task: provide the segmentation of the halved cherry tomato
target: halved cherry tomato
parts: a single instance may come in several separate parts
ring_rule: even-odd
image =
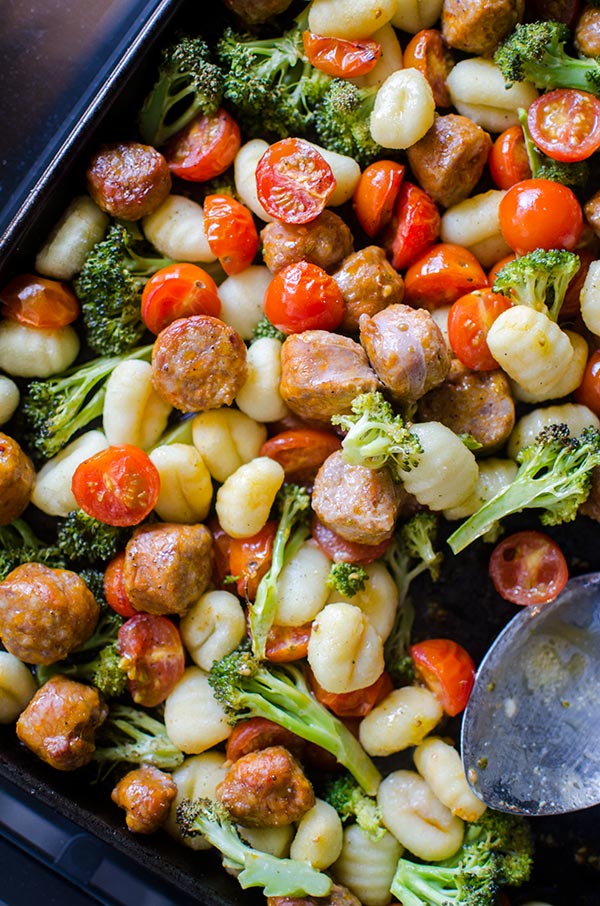
[[[259,456],[267,456],[278,462],[283,467],[287,481],[302,483],[311,482],[319,468],[330,454],[341,448],[341,440],[334,432],[323,429],[299,428],[281,432],[267,440],[262,446],[259,452]]]
[[[15,276],[0,292],[0,299],[3,316],[8,319],[31,327],[48,329],[61,328],[75,321],[80,313],[80,305],[73,291],[65,283],[29,274]]]
[[[487,334],[492,324],[500,313],[513,306],[507,297],[488,288],[484,288],[462,296],[452,304],[448,316],[447,326],[449,343],[457,358],[470,369],[477,371],[490,371],[500,367],[492,355],[487,344]]]
[[[171,620],[164,616],[140,613],[128,620],[119,628],[118,641],[121,668],[127,674],[129,690],[134,702],[147,707],[154,707],[165,700],[183,674],[185,666],[185,653],[179,630]]]
[[[319,547],[331,560],[360,564],[368,564],[383,556],[390,542],[386,541],[373,545],[349,541],[343,538],[334,531],[323,524],[315,515],[312,521],[312,536]]]
[[[492,179],[498,188],[505,190],[518,182],[531,177],[531,170],[527,153],[522,129],[520,125],[513,125],[500,134],[492,146],[488,159],[488,165]]]
[[[396,162],[387,160],[381,160],[368,165],[361,174],[354,193],[353,200],[354,211],[361,227],[368,236],[373,238],[390,222],[394,206],[405,171],[405,166]]]
[[[271,627],[267,639],[265,653],[266,659],[275,663],[287,663],[306,658],[308,651],[308,646],[312,627],[312,623],[308,623],[298,626],[283,626],[277,623]]]
[[[527,111],[527,124],[534,142],[544,153],[553,159],[562,162],[572,162],[581,161],[588,158],[600,148],[600,101],[592,93],[570,88],[559,88],[542,94],[532,102]]]
[[[468,701],[474,682],[476,667],[470,655],[458,642],[443,637],[425,640],[410,647],[409,652],[418,673],[426,685],[437,697],[448,716],[455,716],[463,711]]]
[[[422,307],[431,310],[452,303],[462,296],[470,292],[487,286],[487,277],[479,262],[471,252],[461,246],[450,243],[439,243],[432,246],[413,262],[406,272],[404,302],[413,307]]]
[[[132,526],[138,524],[149,515],[157,502],[160,488],[160,477],[156,467],[148,455],[140,448],[129,444],[108,447],[81,463],[73,473],[71,488],[78,506],[95,519],[110,525],[121,526]]]
[[[131,617],[139,613],[132,605],[125,589],[124,574],[125,552],[120,552],[108,563],[104,573],[104,592],[107,603],[115,612],[124,617]]]
[[[403,180],[397,196],[390,222],[381,234],[381,241],[393,266],[397,271],[405,268],[438,239],[441,220],[439,210],[430,195],[418,186]]]
[[[210,249],[218,258],[225,273],[231,276],[239,273],[251,265],[257,253],[259,242],[258,232],[251,211],[237,200],[226,194],[207,195],[204,201],[204,227]]]
[[[175,320],[196,315],[207,315],[218,317],[221,311],[221,305],[216,284],[210,275],[202,268],[190,263],[176,263],[162,268],[149,278],[142,291],[141,312],[144,323],[152,333],[157,334]]]
[[[364,39],[360,41],[351,41],[340,38],[323,36],[306,30],[302,34],[304,51],[311,64],[316,68],[336,78],[349,78],[364,75],[372,70],[381,56],[382,49],[379,43],[371,39]]]
[[[264,297],[264,311],[267,318],[283,333],[288,334],[317,329],[333,331],[342,323],[345,307],[341,290],[336,280],[320,267],[302,259],[279,270],[267,287]]]
[[[225,753],[227,761],[232,763],[251,752],[277,745],[283,746],[298,757],[302,755],[307,742],[291,731],[268,719],[259,717],[254,717],[236,724],[227,740]]]
[[[239,595],[249,600],[254,601],[259,582],[268,570],[271,564],[274,538],[278,527],[278,522],[270,519],[259,532],[249,537],[239,538],[232,538],[229,547],[229,567],[232,575],[236,580],[236,587]]]
[[[558,544],[545,534],[534,530],[527,530],[511,535],[504,539],[493,549],[489,564],[489,570],[492,581],[497,591],[504,599],[521,606],[544,604],[554,599],[564,587],[568,579],[568,567],[564,556]]]
[[[316,699],[337,716],[343,718],[361,718],[365,716],[381,701],[391,692],[394,687],[392,679],[388,672],[384,670],[378,679],[368,687],[345,693],[333,693],[326,690],[319,684],[309,668],[307,675],[309,685]]]
[[[501,199],[498,210],[501,232],[508,245],[520,256],[538,248],[547,249],[560,248],[571,250],[576,248],[583,229],[583,216],[580,204],[572,190],[558,182],[542,179],[526,179],[512,186]]]
[[[241,145],[241,135],[239,127],[231,115],[221,107],[212,117],[198,115],[170,139],[163,151],[170,170],[174,175],[189,181],[203,182],[224,173],[233,162]]]
[[[581,384],[576,390],[574,394],[574,399],[576,403],[587,406],[593,412],[600,417],[600,350],[595,350],[590,356],[587,362]]]
[[[403,52],[403,68],[414,68],[421,72],[431,87],[436,107],[451,107],[451,100],[446,80],[454,64],[451,52],[443,41],[440,30],[430,28],[421,30],[414,34]]]
[[[256,186],[258,198],[267,213],[276,219],[289,224],[303,224],[315,219],[322,211],[335,188],[336,181],[331,167],[315,147],[305,140],[296,138],[286,138],[272,144],[261,157],[256,168]]]

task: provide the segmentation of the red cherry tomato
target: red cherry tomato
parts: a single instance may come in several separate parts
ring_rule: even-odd
[[[202,182],[224,173],[233,162],[241,145],[241,135],[238,125],[228,112],[221,108],[211,117],[198,115],[170,139],[163,152],[172,173],[180,178],[190,181]]]
[[[470,292],[487,286],[487,276],[475,256],[465,248],[451,243],[439,243],[432,246],[413,262],[405,273],[405,284],[404,303],[413,307],[422,307],[431,310],[452,303],[462,296]]]
[[[110,525],[121,526],[132,526],[138,524],[149,515],[157,501],[160,488],[160,479],[158,471],[146,452],[133,445],[126,444],[108,447],[81,463],[74,472],[71,486],[77,505],[93,518]]]
[[[531,170],[527,153],[522,128],[518,125],[510,127],[500,134],[492,146],[488,159],[488,165],[492,179],[498,188],[505,190],[517,183],[531,177]]]
[[[8,319],[31,327],[49,329],[61,328],[75,321],[80,313],[79,302],[71,289],[64,283],[25,273],[14,278],[0,290],[0,299],[3,316]]]
[[[341,439],[331,431],[323,429],[298,428],[282,432],[272,437],[263,444],[259,452],[259,456],[267,456],[277,461],[284,469],[287,481],[302,483],[312,482],[317,471],[328,456],[341,448]]]
[[[568,187],[554,181],[541,179],[528,179],[520,182],[511,187],[500,201],[498,212],[501,231],[507,244],[520,256],[538,248],[546,249],[561,248],[572,250],[576,247],[583,229],[583,214],[576,196]]]
[[[266,718],[254,717],[239,723],[235,726],[227,740],[225,753],[227,761],[232,763],[251,752],[277,745],[283,746],[298,757],[302,755],[306,744],[304,740],[289,730]]]
[[[115,612],[124,617],[131,617],[139,613],[132,605],[126,592],[124,580],[124,572],[125,552],[121,551],[107,565],[104,575],[104,592],[107,603]]]
[[[410,182],[402,181],[394,206],[391,220],[381,233],[381,241],[394,268],[400,271],[408,266],[438,238],[441,223],[439,211],[430,195],[424,190]]]
[[[316,699],[337,716],[343,718],[361,718],[365,716],[393,690],[393,682],[388,672],[384,670],[378,679],[368,687],[345,693],[333,693],[326,690],[318,683],[311,670],[307,670],[307,676],[309,685]]]
[[[148,707],[154,707],[165,700],[183,674],[185,666],[185,653],[180,634],[174,623],[164,616],[143,613],[139,613],[126,621],[120,629],[118,635],[118,642],[121,668],[127,675],[130,694],[135,703]]]
[[[451,716],[455,716],[463,711],[468,701],[474,682],[476,668],[471,656],[464,648],[453,640],[441,638],[426,640],[411,646],[409,650],[416,669],[426,685],[437,697],[446,713]]]
[[[394,206],[405,171],[405,166],[389,160],[381,160],[371,164],[362,172],[356,187],[353,198],[354,211],[361,227],[368,236],[373,238],[390,222]]]
[[[225,194],[215,194],[206,196],[204,203],[204,225],[208,243],[212,252],[217,256],[225,273],[231,275],[239,273],[252,264],[259,246],[259,235],[251,211],[237,200]]]
[[[142,291],[141,312],[144,323],[152,333],[157,334],[174,321],[194,315],[207,315],[218,317],[221,311],[221,305],[216,284],[207,272],[194,264],[184,263],[177,263],[162,268],[149,278]]]
[[[520,606],[543,604],[553,600],[564,587],[568,579],[568,567],[564,556],[560,548],[553,540],[543,533],[531,530],[526,530],[512,535],[502,540],[494,549],[489,562],[489,572],[496,590],[505,599]]]
[[[370,545],[346,540],[331,529],[327,527],[315,516],[312,522],[312,536],[319,547],[330,559],[336,562],[340,561],[359,564],[368,564],[383,556],[389,545],[389,541],[382,542],[376,545]]]
[[[249,600],[254,601],[259,582],[270,567],[271,563],[274,539],[278,525],[277,521],[268,521],[262,529],[253,536],[242,538],[232,538],[229,547],[229,566],[231,573],[236,579],[236,586],[239,595]]]
[[[534,142],[544,153],[555,160],[563,162],[572,162],[581,161],[588,158],[600,148],[600,101],[591,93],[575,89],[560,88],[541,94],[529,107],[527,113],[527,124]]]
[[[581,384],[574,393],[574,399],[576,403],[587,406],[593,412],[600,417],[600,350],[596,350],[590,356],[586,365]]]
[[[287,138],[270,145],[258,162],[256,170],[256,184],[258,199],[269,215],[287,224],[303,224],[315,219],[322,211],[335,188],[336,180],[329,164],[314,146],[302,139]]]
[[[432,90],[436,107],[451,107],[451,100],[446,81],[454,63],[450,50],[444,43],[440,30],[428,28],[415,33],[403,51],[403,68],[416,68],[424,75]]]
[[[298,626],[284,626],[277,624],[271,627],[267,639],[265,653],[266,659],[275,663],[287,663],[299,660],[307,657],[312,623],[308,623]]]
[[[283,267],[269,283],[264,296],[264,311],[267,318],[282,332],[288,334],[317,329],[333,331],[342,323],[345,307],[341,290],[335,279],[315,264],[303,260]]]
[[[348,78],[364,75],[372,70],[381,56],[382,49],[379,43],[371,39],[364,39],[360,41],[350,41],[339,38],[323,36],[309,31],[304,31],[302,35],[305,54],[312,65],[316,68],[336,78]]]
[[[452,304],[448,316],[447,326],[449,343],[457,358],[470,369],[477,371],[490,371],[500,367],[492,355],[487,344],[487,334],[492,324],[501,312],[513,306],[506,296],[494,292],[489,288],[484,288],[462,296]]]

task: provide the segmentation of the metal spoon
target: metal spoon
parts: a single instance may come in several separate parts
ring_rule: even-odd
[[[462,758],[467,777],[475,794],[493,808],[511,813],[534,816],[558,814],[579,810],[600,803],[600,572],[571,579],[561,594],[552,602],[540,607],[526,607],[504,628],[481,663],[463,721],[462,734]]]

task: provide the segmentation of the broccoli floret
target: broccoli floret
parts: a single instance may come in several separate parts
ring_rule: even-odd
[[[382,823],[381,814],[376,799],[366,794],[353,777],[347,773],[343,773],[328,783],[323,792],[322,798],[330,804],[337,812],[343,822],[353,819],[365,833],[375,841],[380,840],[387,831]]]
[[[552,159],[542,152],[534,143],[527,122],[527,110],[519,108],[518,114],[523,133],[526,151],[531,172],[533,178],[541,178],[557,182],[570,187],[584,187],[588,185],[589,177],[589,167],[586,160],[566,163]]]
[[[570,37],[570,30],[565,24],[552,20],[518,23],[496,49],[493,60],[500,69],[509,88],[513,83],[525,80],[532,82],[538,89],[561,88],[573,88],[595,93],[600,93],[600,64],[596,58],[579,59],[569,55],[564,48]]]
[[[66,564],[64,553],[55,545],[50,545],[39,539],[31,528],[23,518],[18,518],[11,523],[0,527],[0,581],[4,580],[9,573],[19,565],[29,562],[38,562],[53,568],[64,568]]]
[[[345,596],[351,597],[365,588],[366,581],[368,580],[368,573],[363,567],[356,564],[344,562],[335,562],[331,566],[327,582],[328,586]]]
[[[130,530],[101,522],[81,510],[73,510],[64,519],[60,521],[57,536],[57,544],[59,548],[70,560],[96,564],[111,559],[123,548],[130,535]]]
[[[150,764],[164,770],[171,771],[183,763],[184,755],[170,740],[163,722],[149,713],[123,704],[116,704],[111,707],[108,716],[101,726],[97,738],[98,743],[94,752],[93,759],[100,767],[100,776],[106,776],[114,768],[122,764]]]
[[[538,311],[546,313],[553,321],[557,320],[570,282],[580,268],[580,259],[575,253],[562,249],[546,250],[539,248],[506,263],[497,273],[493,287],[494,291],[506,295],[513,303],[526,305]]]
[[[81,271],[74,284],[75,291],[81,305],[82,317],[88,345],[94,352],[104,355],[119,355],[129,350],[140,341],[145,331],[145,326],[141,317],[141,294],[148,277],[163,267],[173,263],[170,259],[160,257],[155,253],[145,253],[134,248],[136,237],[122,224],[113,224],[109,229],[105,238],[95,245],[87,256]]]
[[[274,537],[271,564],[268,570],[259,582],[254,602],[249,605],[249,623],[253,650],[257,658],[265,658],[267,638],[274,621],[277,605],[277,580],[286,560],[294,556],[309,534],[310,495],[306,489],[299,485],[286,483],[279,491],[274,504],[280,509],[279,523]]]
[[[600,463],[600,431],[594,428],[586,428],[579,437],[572,437],[566,424],[554,424],[541,430],[535,441],[520,451],[516,457],[519,467],[516,475],[512,482],[485,503],[454,532],[448,537],[448,543],[454,553],[458,553],[483,534],[498,521],[509,515],[531,507],[542,510],[540,518],[543,525],[552,525],[574,520],[579,506],[587,499],[591,486],[591,470]]]
[[[61,374],[42,380],[31,381],[24,393],[21,412],[24,423],[24,434],[32,450],[45,458],[50,458],[60,451],[78,431],[85,428],[96,418],[102,415],[106,390],[105,384],[113,369],[122,361],[129,359],[151,360],[152,344],[134,350],[122,356],[110,356],[98,358],[81,365],[77,365]]]
[[[399,543],[410,559],[418,561],[411,568],[407,575],[409,584],[421,572],[428,571],[433,580],[438,580],[443,556],[441,551],[435,551],[434,546],[438,529],[438,520],[435,514],[429,511],[424,510],[416,513],[399,528]],[[388,556],[392,555],[391,551]]]
[[[417,464],[422,450],[418,437],[410,431],[401,415],[395,414],[391,405],[379,391],[360,394],[351,403],[351,415],[337,415],[332,417],[331,421],[334,426],[340,426],[347,432],[342,442],[345,460],[351,464],[376,469],[389,466],[395,478],[401,480],[401,471],[408,471]]]
[[[266,316],[263,316],[253,330],[251,342],[255,342],[257,340],[265,337],[277,339],[282,342],[286,339],[286,335],[273,325]]]
[[[370,129],[370,118],[379,86],[358,88],[352,81],[337,78],[332,81],[315,113],[315,127],[320,143],[329,150],[353,157],[363,168],[382,155],[384,149],[373,139]]]
[[[213,116],[221,104],[224,80],[222,70],[211,61],[209,46],[202,37],[184,36],[164,49],[159,67],[157,81],[145,99],[138,118],[138,123],[141,136],[145,142],[156,147],[163,145],[169,138],[187,125],[196,115]]]
[[[350,772],[369,796],[376,793],[381,779],[381,775],[356,738],[341,721],[311,695],[301,670],[292,664],[274,666],[257,660],[245,643],[220,661],[214,663],[209,674],[209,682],[216,698],[226,710],[232,724],[255,716],[269,719],[303,738],[320,746],[331,753]]]
[[[315,869],[307,862],[286,858],[281,858],[253,848],[241,839],[230,815],[223,805],[216,801],[202,798],[193,800],[185,799],[178,805],[176,815],[177,822],[183,836],[190,837],[201,835],[222,854],[224,866],[236,874],[241,888],[262,887],[266,897],[286,897],[325,896],[331,891],[332,881],[328,876]]]

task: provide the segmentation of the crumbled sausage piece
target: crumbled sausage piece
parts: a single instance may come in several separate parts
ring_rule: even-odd
[[[574,30],[574,41],[575,47],[580,55],[591,57],[596,57],[600,56],[600,9],[593,6],[586,6],[582,11]]]
[[[272,273],[276,273],[284,267],[302,260],[315,264],[328,272],[336,268],[343,259],[353,251],[353,238],[349,228],[341,218],[332,211],[326,209],[313,220],[305,224],[297,225],[274,221],[266,225],[261,232],[263,256],[266,265]]]
[[[329,894],[323,897],[305,896],[296,897],[292,896],[275,896],[267,897],[267,906],[361,906],[361,901],[350,891],[345,887],[334,883]]]
[[[131,141],[104,145],[94,155],[87,170],[87,182],[89,193],[99,207],[113,217],[128,221],[136,221],[157,209],[171,191],[171,174],[166,160],[162,154],[153,147],[136,142]]]
[[[144,765],[127,773],[117,784],[111,794],[112,801],[126,811],[126,824],[131,832],[143,834],[151,834],[157,831],[167,818],[172,803],[177,793],[177,787],[170,775],[151,765]]]
[[[18,518],[26,508],[29,503],[35,480],[35,469],[30,459],[21,448],[18,442],[4,433],[0,433],[0,525],[6,525]]]
[[[484,3],[473,0],[444,0],[441,17],[442,35],[445,41],[449,46],[469,53],[486,56],[491,55],[500,41],[522,20],[525,7],[525,0],[488,0]]]
[[[346,257],[333,275],[341,290],[345,305],[345,315],[340,329],[346,332],[355,334],[358,330],[358,321],[361,314],[374,315],[389,305],[403,302],[404,286],[402,277],[391,265],[387,259],[385,250],[377,246],[368,246]]]

